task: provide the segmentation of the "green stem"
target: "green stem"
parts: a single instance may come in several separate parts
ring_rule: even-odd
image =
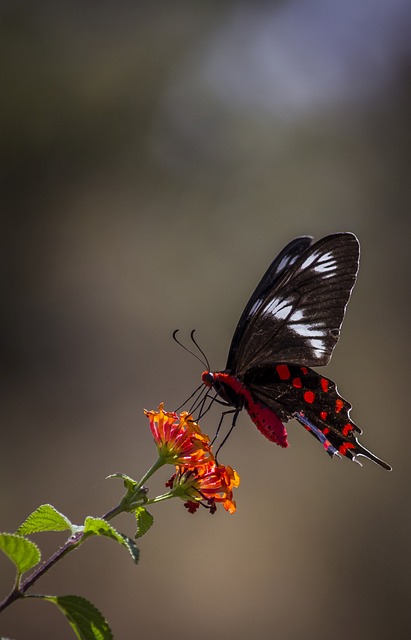
[[[141,479],[137,484],[133,491],[137,492],[140,489],[149,478],[159,469],[166,464],[164,458],[160,456],[157,460]]]
[[[159,457],[157,460],[144,475],[141,479],[135,486],[132,491],[129,490],[119,504],[101,517],[108,521],[112,519],[119,514],[123,512],[128,512],[131,510],[130,505],[134,506],[134,499],[138,497],[139,493],[141,493],[143,485],[154,473],[166,463],[163,457]]]
[[[10,593],[0,604],[0,612],[17,599],[22,598],[27,590],[43,575],[55,564],[71,551],[78,547],[83,541],[83,532],[78,532],[70,537],[65,544],[20,584],[20,575],[17,577],[15,585]],[[167,463],[162,456],[157,459],[157,460],[136,485],[132,494],[138,494],[146,481],[159,469]],[[126,510],[124,500],[102,517],[107,521],[113,518],[120,513]],[[151,504],[174,497],[173,491],[148,501],[147,504]]]
[[[158,502],[162,501],[176,497],[175,493],[172,491],[165,494],[156,497],[147,501],[146,505],[154,504]]]
[[[123,502],[120,502],[119,505],[118,505],[105,514],[105,515],[101,516],[101,518],[107,521],[111,520],[112,519],[116,516],[124,511],[124,506]]]

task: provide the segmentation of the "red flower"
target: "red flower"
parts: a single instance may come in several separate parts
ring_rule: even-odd
[[[233,499],[233,489],[239,486],[240,480],[239,475],[229,466],[218,465],[214,460],[194,468],[183,466],[177,467],[176,473],[171,480],[173,493],[186,501],[185,505],[188,509],[190,513],[194,513],[200,503],[209,508],[212,513],[216,510],[216,503],[223,503],[224,508],[231,513],[235,513],[236,505]]]
[[[182,412],[179,418],[175,412],[165,412],[161,402],[158,411],[145,411],[146,416],[149,418],[150,426],[160,457],[162,457],[166,463],[191,467],[196,467],[199,465],[203,465],[214,459],[211,450],[210,440],[206,434],[202,434],[199,426],[188,412]]]

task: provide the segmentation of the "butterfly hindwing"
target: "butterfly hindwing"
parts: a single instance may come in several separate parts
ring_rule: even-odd
[[[250,391],[253,397],[271,409],[281,420],[286,421],[294,417],[299,421],[319,440],[330,455],[339,454],[354,459],[359,455],[365,456],[387,469],[391,469],[388,465],[363,447],[358,441],[356,435],[360,435],[363,431],[348,417],[352,406],[338,393],[335,383],[331,380],[304,366],[283,363],[274,366],[257,368],[249,370],[243,382]]]
[[[241,379],[249,369],[258,366],[268,366],[274,362],[287,362],[307,366],[317,366],[327,364],[337,343],[347,304],[357,276],[359,257],[359,242],[352,233],[340,233],[325,237],[306,249],[293,264],[283,271],[271,287],[261,287],[262,293],[254,311],[251,307],[246,319],[246,326],[242,327],[239,341],[235,346],[235,357],[229,357],[227,369],[232,371]]]

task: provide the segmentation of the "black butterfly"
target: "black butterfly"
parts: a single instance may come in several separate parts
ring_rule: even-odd
[[[309,367],[327,365],[338,340],[347,305],[357,276],[359,261],[359,242],[353,233],[337,233],[323,238],[312,245],[312,237],[299,237],[290,242],[274,260],[262,278],[243,311],[233,336],[225,370],[221,372],[204,371],[202,379],[206,387],[213,387],[223,401],[234,408],[233,425],[239,413],[244,407],[253,421],[265,437],[283,447],[288,447],[286,430],[283,423],[294,417],[321,442],[329,455],[341,454],[355,461],[357,456],[364,456],[390,471],[390,466],[362,446],[354,435],[363,433],[349,418],[351,405],[339,395],[334,382],[314,371]]]

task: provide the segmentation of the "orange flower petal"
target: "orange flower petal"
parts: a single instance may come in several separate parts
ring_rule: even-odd
[[[211,451],[211,445],[208,436],[202,433],[199,426],[188,412],[184,412],[179,416],[174,412],[164,412],[163,403],[161,403],[157,411],[145,411],[145,415],[149,418],[150,429],[158,449],[159,455],[164,458],[167,463],[180,465],[195,466],[201,465],[213,459],[213,455]]]

